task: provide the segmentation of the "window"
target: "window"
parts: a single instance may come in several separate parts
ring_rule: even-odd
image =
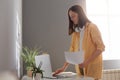
[[[119,0],[86,0],[86,9],[88,17],[91,21],[97,25],[102,35],[103,41],[105,45],[105,51],[103,53],[103,59],[105,60],[112,59],[110,60],[116,59],[120,59],[120,36],[119,38],[120,30],[120,8],[119,10],[120,5]]]

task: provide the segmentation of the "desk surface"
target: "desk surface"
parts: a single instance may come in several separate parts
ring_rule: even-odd
[[[74,77],[72,78],[65,78],[55,79],[51,79],[43,78],[40,80],[94,80],[92,78],[86,77]],[[32,78],[27,76],[23,76],[22,80],[34,80]]]

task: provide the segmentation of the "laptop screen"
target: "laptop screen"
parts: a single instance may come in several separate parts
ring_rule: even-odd
[[[41,55],[35,56],[35,61],[37,68],[41,62],[42,64],[41,69],[44,71],[43,74],[44,77],[52,77],[52,69],[51,65],[50,56],[48,54],[45,54]]]

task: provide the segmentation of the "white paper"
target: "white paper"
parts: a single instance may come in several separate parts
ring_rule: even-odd
[[[65,58],[68,63],[73,64],[81,64],[84,60],[84,53],[82,52],[65,52]]]
[[[59,78],[73,78],[77,77],[77,74],[73,72],[62,72],[56,75],[58,79]]]

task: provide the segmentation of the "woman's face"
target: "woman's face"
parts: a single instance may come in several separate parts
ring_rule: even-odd
[[[73,22],[74,24],[78,24],[78,14],[77,13],[70,10],[69,13],[70,18]]]

